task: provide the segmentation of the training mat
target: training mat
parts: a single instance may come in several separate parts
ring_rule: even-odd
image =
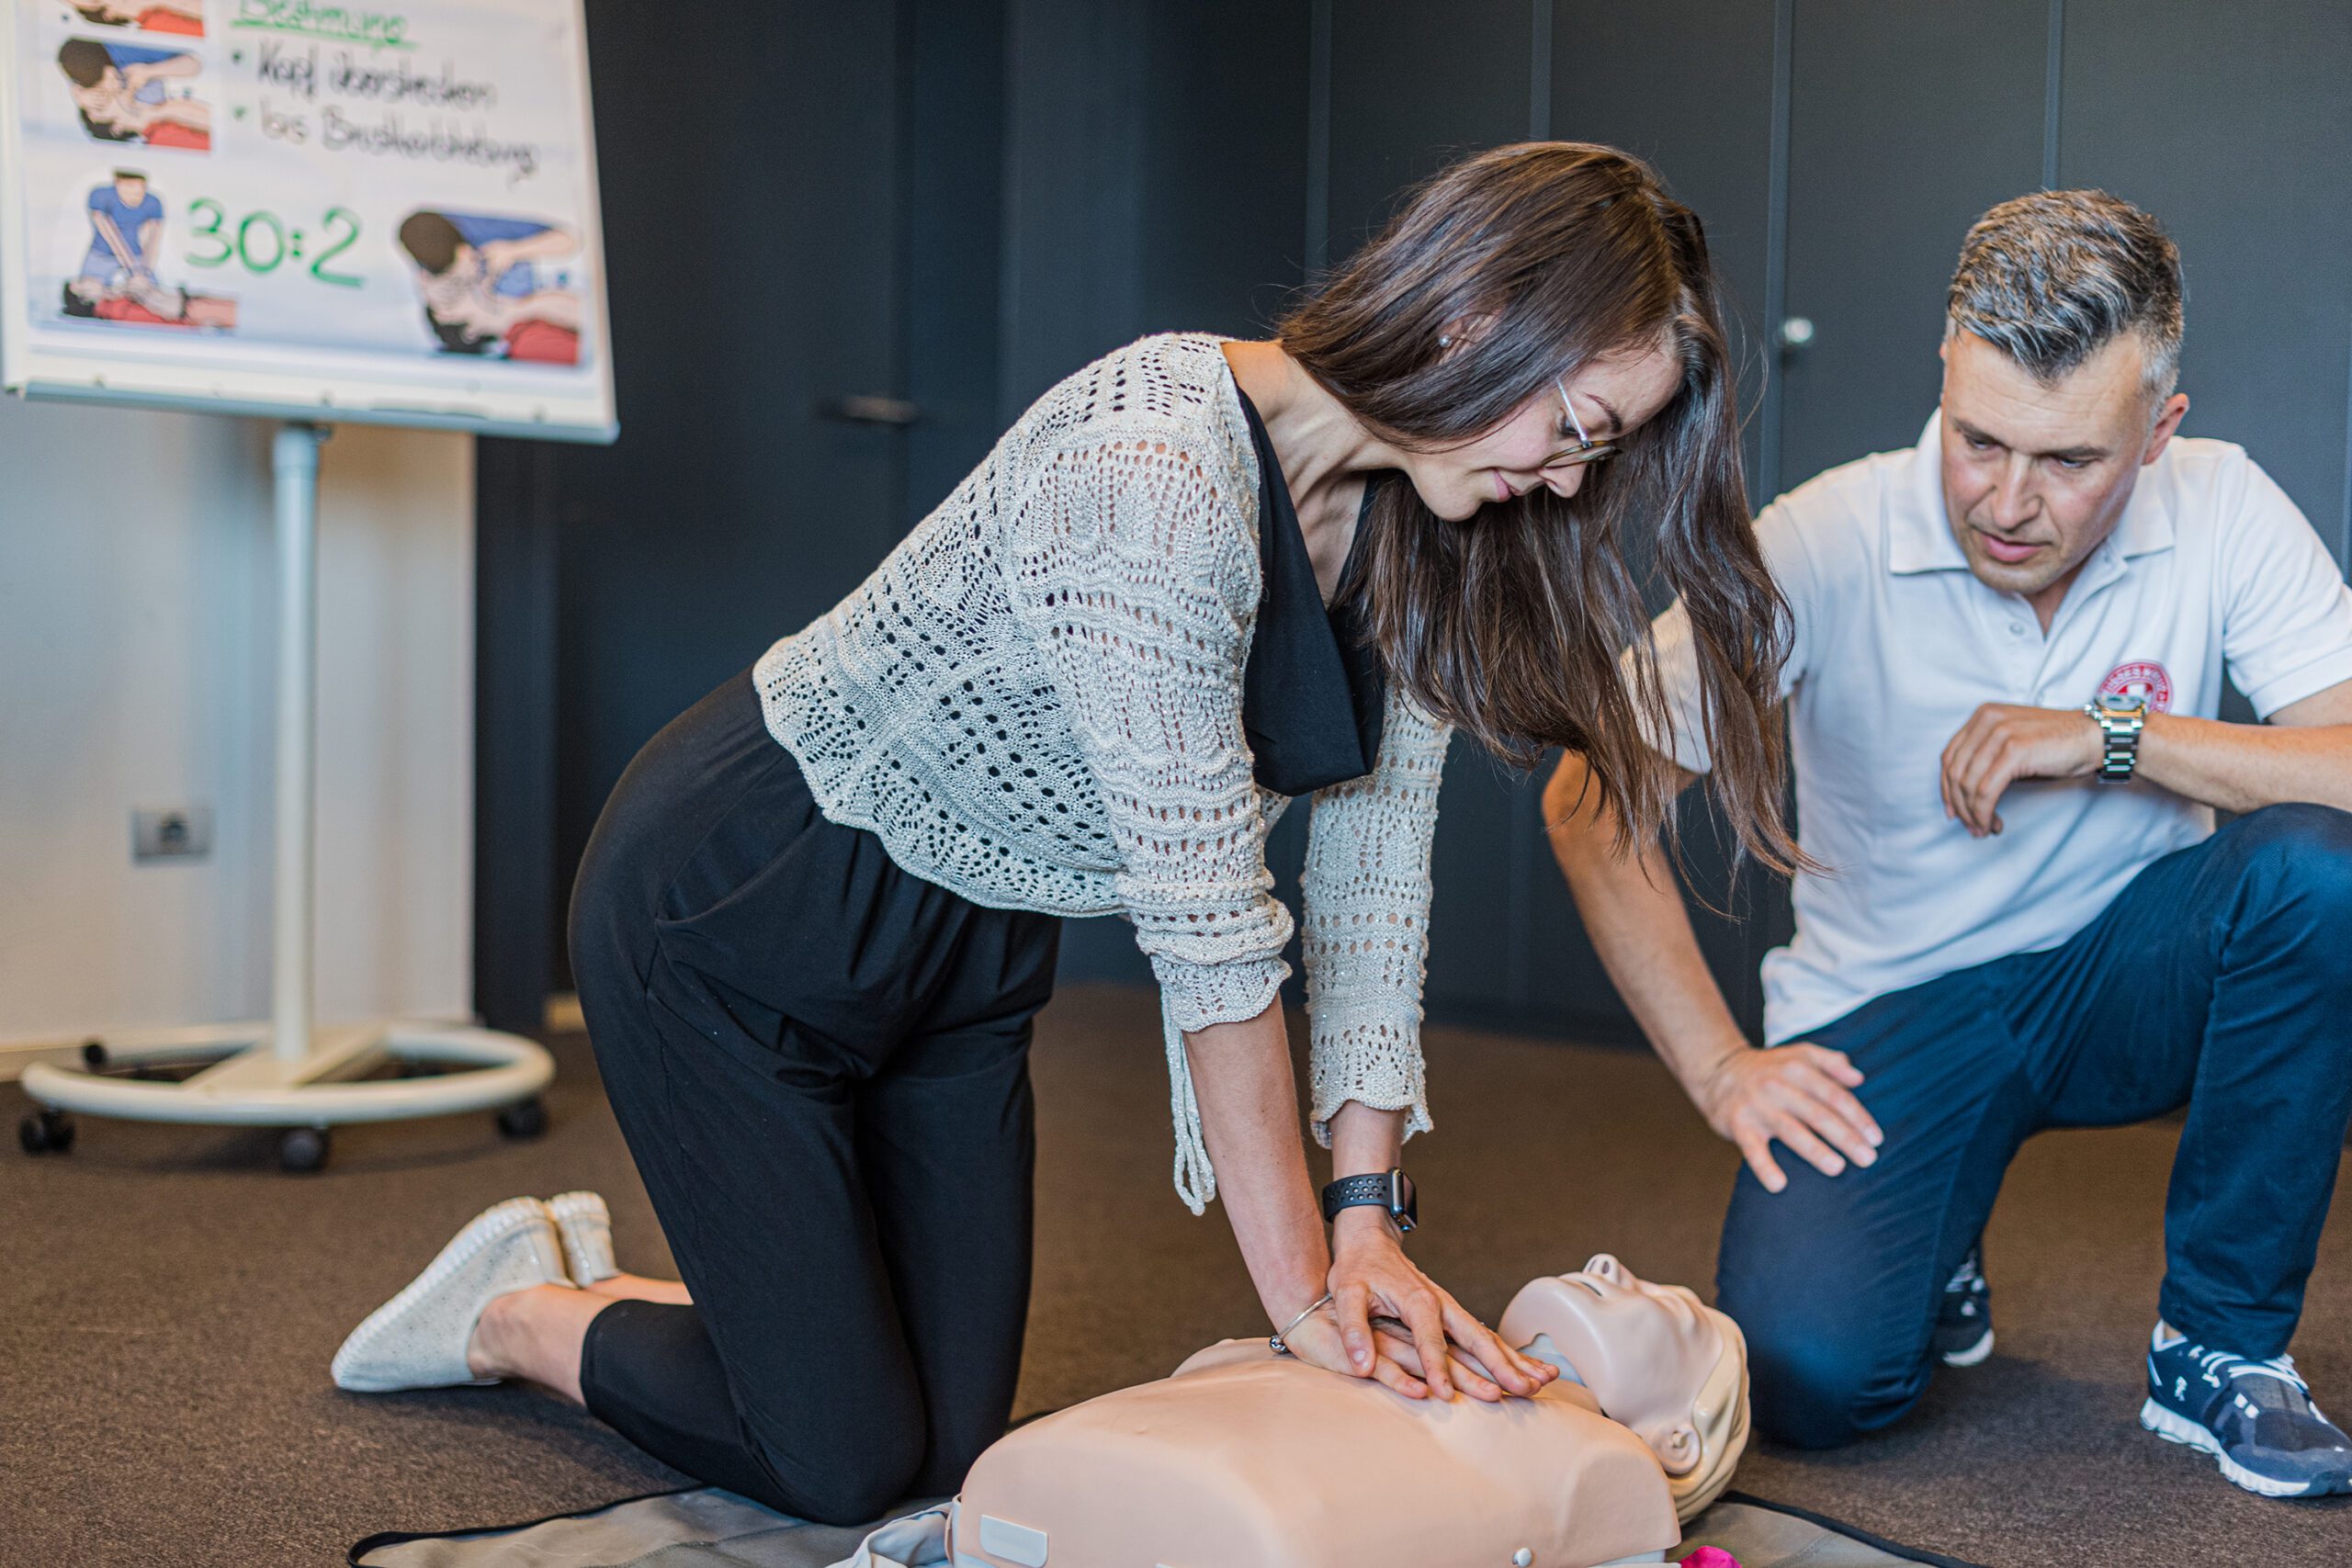
[[[382,1533],[361,1540],[347,1554],[352,1568],[831,1568],[852,1562],[873,1526],[832,1527],[792,1519],[719,1488],[695,1488],[630,1499],[595,1509],[523,1524],[441,1534]],[[1669,1555],[1677,1561],[1706,1545],[1726,1551],[1744,1568],[1882,1568],[1890,1564],[1926,1563],[1943,1568],[1976,1568],[1954,1559],[1901,1547],[1818,1516],[1735,1493],[1727,1495],[1689,1526],[1682,1545]],[[892,1517],[932,1506],[918,1500],[902,1506]],[[875,1568],[899,1559],[875,1554]]]

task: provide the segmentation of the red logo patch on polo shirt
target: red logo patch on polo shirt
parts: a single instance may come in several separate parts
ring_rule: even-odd
[[[2168,673],[2162,664],[2152,660],[2121,663],[2108,674],[2098,687],[2098,695],[2143,696],[2149,710],[2168,713],[2172,690]]]

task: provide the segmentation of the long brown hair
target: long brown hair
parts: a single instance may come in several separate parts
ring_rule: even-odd
[[[1409,450],[1441,450],[1476,439],[1591,359],[1666,342],[1682,370],[1674,398],[1564,501],[1542,487],[1455,524],[1437,519],[1407,482],[1380,486],[1354,592],[1391,676],[1429,711],[1515,766],[1532,768],[1549,745],[1579,751],[1625,836],[1645,843],[1671,826],[1674,765],[1645,739],[1669,730],[1642,594],[1625,547],[1645,533],[1657,570],[1687,607],[1703,696],[1701,721],[1712,764],[1708,785],[1744,851],[1780,870],[1803,861],[1782,819],[1783,741],[1774,707],[1789,638],[1788,609],[1762,561],[1744,494],[1732,367],[1720,293],[1700,221],[1641,161],[1608,146],[1544,141],[1502,147],[1453,164],[1417,187],[1386,227],[1278,324],[1283,349],[1383,439]],[[1439,337],[1468,324],[1464,343],[1445,353]]]

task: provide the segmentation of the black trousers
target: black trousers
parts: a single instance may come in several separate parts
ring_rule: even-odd
[[[670,1465],[801,1517],[842,1524],[871,1518],[899,1497],[952,1493],[978,1452],[1004,1431],[1014,1390],[1030,1281],[1034,1122],[1026,1060],[1034,1016],[1050,994],[1059,923],[1046,915],[985,908],[898,868],[876,838],[822,818],[791,754],[769,737],[748,671],[670,724],[631,763],[605,809],[584,856],[571,911],[571,959],[605,1086],[695,1304],[619,1302],[595,1316],[585,1341],[581,1377],[589,1410]]]

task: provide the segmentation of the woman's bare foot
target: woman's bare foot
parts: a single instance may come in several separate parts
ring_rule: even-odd
[[[466,1352],[468,1369],[474,1376],[523,1380],[538,1384],[576,1404],[585,1404],[579,1374],[588,1324],[616,1298],[565,1285],[541,1285],[492,1297],[476,1324]]]
[[[667,1304],[691,1304],[692,1297],[682,1281],[658,1280],[622,1272],[582,1286],[582,1291],[614,1300],[639,1300]]]

